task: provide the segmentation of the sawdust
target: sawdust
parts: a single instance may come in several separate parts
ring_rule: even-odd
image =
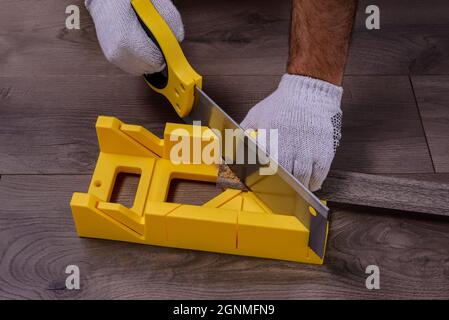
[[[217,186],[218,186],[224,189],[230,188],[233,189],[242,190],[246,191],[247,189],[246,187],[241,181],[232,171],[229,167],[229,166],[223,163],[219,165],[219,170],[217,182]]]

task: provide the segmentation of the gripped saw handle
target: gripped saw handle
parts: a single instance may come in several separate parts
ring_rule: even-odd
[[[162,72],[144,75],[145,80],[152,89],[166,97],[172,105],[177,113],[182,118],[188,116],[194,103],[195,93],[195,86],[201,88],[202,84],[202,78],[189,64],[175,36],[165,21],[161,16],[150,0],[132,0],[131,4],[143,28],[147,34],[160,49],[165,59],[166,67]]]

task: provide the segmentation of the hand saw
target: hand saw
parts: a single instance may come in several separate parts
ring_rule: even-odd
[[[160,49],[165,59],[166,65],[165,69],[159,73],[143,75],[150,87],[167,98],[179,116],[187,123],[191,124],[195,121],[201,121],[201,124],[219,131],[223,138],[225,129],[243,129],[229,116],[208,96],[202,90],[202,78],[189,64],[176,38],[164,20],[153,5],[150,0],[132,0],[132,5],[143,28],[147,34]],[[293,198],[294,203],[306,203],[315,210],[316,214],[310,214],[309,225],[309,247],[319,256],[323,259],[327,230],[327,225],[329,209],[312,193],[292,175],[270,157],[269,161],[276,164],[277,170],[273,175],[261,176],[259,171],[263,164],[236,163],[228,164],[231,169],[244,184],[254,193],[275,213],[285,213],[282,208],[283,204],[269,196],[274,193],[289,198]],[[248,136],[245,140],[245,147],[253,150],[257,149],[257,141]],[[252,182],[265,179],[263,184],[256,184]],[[270,186],[276,186],[276,190],[270,190]],[[298,220],[303,218],[296,214]],[[296,201],[298,197],[304,201]],[[295,212],[300,209],[296,208]]]

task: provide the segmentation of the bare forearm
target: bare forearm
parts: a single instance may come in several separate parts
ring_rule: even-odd
[[[292,74],[303,75],[326,81],[337,85],[341,85],[345,67],[351,32],[357,5],[357,0],[293,0],[292,5],[292,17],[290,37],[290,46],[289,59],[287,69],[288,73]]]

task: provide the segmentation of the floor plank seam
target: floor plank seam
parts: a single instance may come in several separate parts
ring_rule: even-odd
[[[418,114],[418,115],[420,122],[422,131],[424,135],[425,140],[427,147],[428,152],[431,162],[434,173],[437,173],[436,169],[432,155],[428,138],[425,129],[421,112],[417,99],[412,79],[410,75],[408,76],[413,96],[413,97]]]

